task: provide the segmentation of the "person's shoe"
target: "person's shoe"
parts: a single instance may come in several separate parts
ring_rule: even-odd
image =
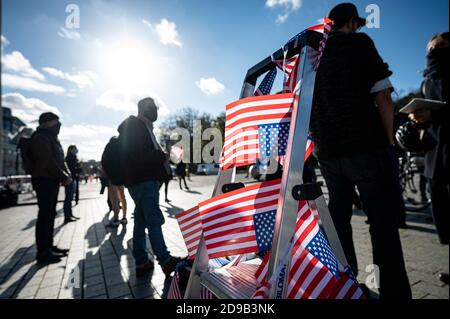
[[[77,217],[73,215],[69,216],[73,219],[78,220],[81,218],[79,217]]]
[[[49,250],[48,251],[38,254],[36,259],[38,264],[44,265],[49,264],[59,263],[61,260],[61,258],[53,253]]]
[[[167,198],[165,200],[165,202],[167,202],[168,203],[172,201]]]
[[[56,255],[67,256],[69,251],[69,249],[63,249],[56,247],[58,246],[54,246],[51,248],[51,252]]]
[[[112,227],[110,228],[118,227],[120,225],[120,221],[117,219],[112,219],[114,220],[110,220],[107,224],[106,227]]]
[[[190,189],[189,187],[185,187],[188,192]]]
[[[440,273],[439,276],[440,281],[447,285],[449,285],[449,273]]]
[[[169,277],[172,272],[175,271],[176,267],[176,265],[183,259],[179,257],[171,257],[169,261],[161,267],[166,277]]]
[[[136,277],[142,277],[146,275],[150,272],[153,271],[154,267],[153,262],[150,261],[143,265],[136,266]]]
[[[125,225],[128,223],[127,219],[128,218],[124,217],[120,220],[120,224]]]
[[[72,222],[76,222],[77,220],[77,219],[70,217],[69,218],[65,218],[64,220],[64,224],[66,224]]]

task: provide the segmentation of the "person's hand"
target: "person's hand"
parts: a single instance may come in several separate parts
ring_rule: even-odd
[[[72,183],[72,179],[71,177],[67,177],[62,183],[63,186],[67,186],[71,184]]]
[[[413,113],[409,114],[409,119],[414,121],[418,123],[423,123],[430,122],[432,119],[432,115],[430,110],[421,109],[423,110],[418,110]]]

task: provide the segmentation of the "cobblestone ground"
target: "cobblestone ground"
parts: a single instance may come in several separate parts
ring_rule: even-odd
[[[19,206],[0,210],[0,298],[79,298],[94,299],[119,298],[164,298],[167,293],[169,283],[159,266],[155,266],[154,272],[148,277],[136,280],[133,259],[131,252],[133,223],[132,214],[134,207],[132,200],[128,196],[128,225],[109,229],[106,224],[111,215],[107,213],[106,195],[99,195],[100,184],[96,183],[81,185],[81,199],[78,205],[74,207],[74,215],[81,217],[79,221],[63,225],[62,202],[58,202],[58,213],[55,229],[55,241],[61,248],[70,248],[69,256],[59,263],[39,268],[34,261],[36,253],[34,233],[37,211],[34,198],[29,195],[23,195]],[[401,235],[407,267],[414,298],[449,298],[449,288],[441,284],[437,277],[438,273],[449,269],[449,248],[440,245],[429,215],[421,213],[408,214],[409,229],[401,230]],[[181,191],[176,181],[170,182],[169,193],[170,203],[165,203],[161,194],[161,208],[167,220],[163,228],[168,247],[174,255],[185,256],[187,253],[174,215],[210,197],[215,180],[215,176],[193,176],[189,184],[191,191]],[[354,235],[360,267],[359,280],[364,282],[367,276],[364,268],[371,263],[371,245],[365,215],[360,211],[356,211],[353,219]]]

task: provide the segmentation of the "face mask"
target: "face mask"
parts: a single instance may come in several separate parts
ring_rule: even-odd
[[[59,134],[61,126],[61,123],[58,123],[53,126],[47,129],[51,132],[56,136]]]
[[[149,108],[145,110],[144,109],[143,116],[146,117],[150,122],[154,122],[156,121],[158,117],[157,110],[156,108]]]

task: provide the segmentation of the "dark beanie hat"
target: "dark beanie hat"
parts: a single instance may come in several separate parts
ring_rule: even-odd
[[[41,125],[45,123],[50,121],[59,119],[59,117],[55,114],[51,112],[46,112],[42,114],[41,114],[39,118],[39,125]]]

